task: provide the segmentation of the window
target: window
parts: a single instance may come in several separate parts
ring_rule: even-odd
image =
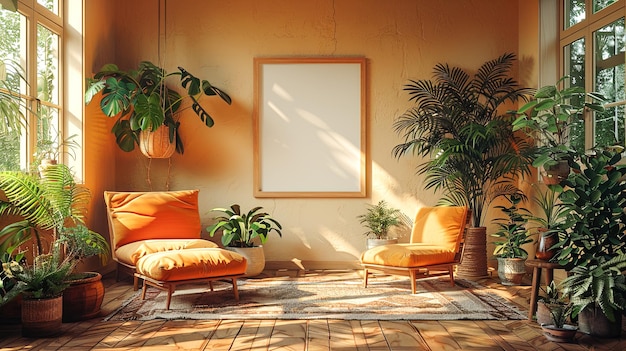
[[[580,152],[596,146],[603,147],[617,145],[626,146],[625,117],[626,96],[624,91],[625,67],[625,11],[624,0],[561,0],[562,7],[560,41],[562,74],[571,76],[571,84],[583,87],[588,91],[595,91],[604,95],[608,100],[603,113],[594,113],[588,112],[570,132],[572,146]]]
[[[0,74],[0,79],[5,79],[0,89],[10,90],[20,96],[20,109],[25,119],[21,128],[10,130],[0,135],[0,147],[3,151],[0,157],[0,170],[24,170],[39,162],[45,157],[64,161],[63,155],[59,155],[58,151],[68,137],[64,134],[62,117],[64,113],[63,107],[62,76],[63,21],[59,12],[59,0],[21,0],[18,5],[18,11],[0,9],[0,57],[2,61],[0,68],[6,74]]]

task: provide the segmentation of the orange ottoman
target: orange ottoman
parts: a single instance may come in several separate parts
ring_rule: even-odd
[[[191,249],[164,251],[152,253],[141,257],[136,263],[136,277],[144,280],[142,291],[142,299],[145,299],[146,290],[149,285],[168,292],[166,309],[169,309],[172,294],[178,285],[199,282],[208,282],[213,292],[212,280],[228,279],[232,281],[235,298],[239,299],[237,287],[237,278],[243,276],[247,267],[247,262],[245,258],[237,253],[220,248],[197,248]]]

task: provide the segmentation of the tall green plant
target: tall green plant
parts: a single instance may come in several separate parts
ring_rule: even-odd
[[[569,177],[561,182],[565,190],[558,196],[567,214],[566,218],[560,226],[558,247],[561,251],[556,258],[560,264],[570,268],[578,266],[587,266],[596,260],[601,259],[607,261],[617,256],[626,254],[626,214],[624,210],[626,206],[626,184],[623,180],[626,175],[626,167],[619,164],[622,154],[604,150],[598,150],[593,154],[580,156],[580,163],[574,163],[574,172],[570,173]]]
[[[524,99],[532,90],[520,87],[510,74],[515,58],[514,54],[506,53],[496,59],[485,62],[473,76],[459,68],[441,64],[435,66],[433,80],[412,80],[404,88],[417,106],[409,109],[394,123],[395,132],[404,136],[404,142],[394,147],[393,153],[396,158],[409,153],[429,158],[418,167],[418,174],[426,175],[425,184],[426,189],[440,190],[444,193],[440,203],[445,204],[471,207],[474,226],[483,226],[486,209],[494,199],[502,195],[515,193],[518,189],[512,181],[518,174],[527,175],[534,151],[533,146],[512,132],[511,117],[501,111],[506,103],[514,103],[520,99]]]

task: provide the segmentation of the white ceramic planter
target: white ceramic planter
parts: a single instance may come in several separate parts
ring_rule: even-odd
[[[255,247],[227,247],[227,249],[238,253],[247,259],[247,268],[245,274],[246,277],[253,277],[258,275],[264,270],[265,266],[265,260],[264,251],[262,246]]]

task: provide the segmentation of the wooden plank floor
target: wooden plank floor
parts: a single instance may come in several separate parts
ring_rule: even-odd
[[[595,339],[579,333],[574,344],[560,344],[547,341],[536,323],[527,321],[362,321],[330,320],[185,320],[120,321],[104,322],[97,318],[75,323],[64,323],[62,332],[57,338],[30,339],[21,337],[19,326],[0,326],[0,350],[208,350],[321,350],[356,351],[403,350],[512,350],[626,350],[626,335],[619,339]],[[105,277],[106,294],[103,306],[103,316],[114,310],[133,292],[131,281],[116,282],[113,277]],[[495,292],[524,306],[528,307],[529,286],[506,287],[497,283],[497,279],[485,278],[480,282]],[[305,274],[301,271],[269,271],[264,273],[270,276],[294,276]]]

